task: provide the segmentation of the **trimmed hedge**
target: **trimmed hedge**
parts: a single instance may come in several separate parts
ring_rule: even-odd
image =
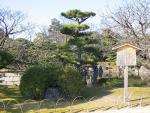
[[[53,65],[41,65],[33,66],[27,69],[24,73],[21,79],[20,88],[21,93],[24,98],[29,99],[43,99],[44,97],[45,91],[46,91],[48,87],[58,87],[58,76],[62,73],[62,69],[61,66],[56,65],[52,64]]]
[[[83,85],[81,76],[79,72],[75,67],[71,66],[66,66],[64,69],[64,73],[60,76],[59,81],[59,83],[61,90],[65,95],[65,96],[74,98],[75,96],[79,96],[81,95],[83,86],[81,85]]]

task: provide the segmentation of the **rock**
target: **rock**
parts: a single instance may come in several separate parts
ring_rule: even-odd
[[[141,66],[139,70],[139,74],[141,78],[141,79],[146,81],[149,86],[150,84],[150,69],[146,68],[145,66]]]
[[[57,88],[48,88],[45,94],[45,98],[50,100],[54,100],[54,101],[59,99],[63,97],[62,96],[60,92]]]

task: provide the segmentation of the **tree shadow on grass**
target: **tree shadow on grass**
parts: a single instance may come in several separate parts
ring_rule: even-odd
[[[108,95],[112,93],[112,88],[108,88],[94,87],[88,87],[84,88],[84,89],[83,93],[84,91],[83,96],[86,98],[91,98],[95,96],[100,98],[101,97]]]

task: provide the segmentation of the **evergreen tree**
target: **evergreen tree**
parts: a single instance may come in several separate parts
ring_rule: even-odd
[[[93,32],[89,31],[89,27],[90,28],[88,25],[84,24],[83,23],[88,19],[95,16],[96,14],[93,12],[85,12],[80,10],[74,9],[75,10],[70,10],[66,12],[62,12],[61,15],[66,18],[72,21],[74,21],[74,24],[67,24],[63,25],[62,30],[61,28],[61,33],[68,35],[71,37],[68,41],[66,45],[61,48],[62,50],[59,56],[62,61],[66,63],[71,63],[75,64],[78,68],[79,69],[81,69],[81,65],[82,66],[85,64],[90,64],[95,62],[96,58],[94,55],[94,52],[97,52],[97,49],[96,44],[98,43],[96,39],[92,38],[92,36],[91,36]]]

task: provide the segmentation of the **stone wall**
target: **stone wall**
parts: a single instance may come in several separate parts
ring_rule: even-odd
[[[16,72],[18,73],[14,72],[1,72],[0,75],[0,85],[19,85],[20,83],[21,76],[21,72]]]

